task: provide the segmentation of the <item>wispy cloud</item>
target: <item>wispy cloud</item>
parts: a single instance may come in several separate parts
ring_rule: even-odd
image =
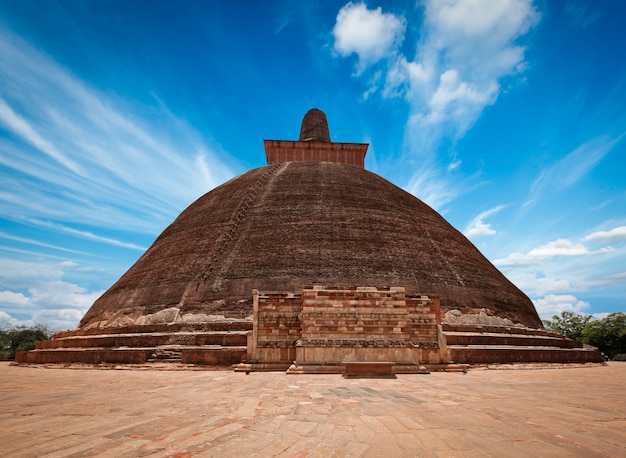
[[[0,197],[0,214],[10,219],[29,217],[150,233],[158,231],[191,201],[232,176],[228,167],[219,160],[214,148],[207,146],[203,138],[182,120],[175,117],[160,102],[150,107],[133,105],[116,98],[112,92],[105,94],[92,88],[26,42],[5,29],[0,29],[0,131],[5,130],[1,140],[0,177],[4,184]]]
[[[626,271],[602,277],[598,279],[589,281],[587,285],[591,287],[596,286],[601,286],[603,287],[617,285],[626,285]]]
[[[81,251],[70,249],[63,247],[42,242],[37,240],[16,236],[0,232],[0,238],[3,239],[15,241],[20,242],[31,245],[39,246],[69,253],[85,255],[92,255],[92,254]]]
[[[582,241],[596,242],[605,243],[610,243],[621,242],[626,241],[626,226],[620,226],[607,231],[602,231],[594,232],[582,238]]]
[[[564,8],[564,12],[574,26],[584,29],[598,20],[601,16],[600,12],[596,10],[590,10],[595,6],[586,2],[578,2],[573,0],[566,3]]]
[[[72,161],[64,156],[49,142],[40,136],[40,134],[23,118],[14,112],[14,111],[4,100],[0,98],[0,122],[5,125],[8,129],[41,152],[47,155],[64,167],[77,174],[82,174],[80,168]]]
[[[455,199],[458,194],[458,188],[450,183],[453,181],[449,178],[449,173],[447,173],[434,164],[429,164],[425,163],[419,168],[420,172],[413,175],[406,188],[407,192],[419,197],[422,200],[434,208],[440,210],[448,203]]]
[[[555,189],[561,191],[574,185],[597,165],[598,165],[605,156],[619,144],[626,134],[622,134],[615,137],[607,135],[600,136],[578,147],[552,165],[543,170],[539,176],[531,185],[530,196],[524,205],[527,206],[534,204],[548,189]]]
[[[80,230],[65,226],[61,224],[38,220],[34,219],[30,219],[29,222],[39,227],[43,227],[84,239],[98,242],[110,245],[141,251],[144,251],[148,248],[110,238],[97,235],[87,231]]]

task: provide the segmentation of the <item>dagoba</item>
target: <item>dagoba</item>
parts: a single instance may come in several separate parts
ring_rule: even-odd
[[[77,330],[59,334],[48,345],[20,358],[33,362],[47,351],[48,360],[96,362],[144,362],[167,353],[152,351],[152,347],[167,346],[172,353],[178,344],[182,362],[201,364],[248,361],[266,368],[282,368],[293,359],[320,364],[322,360],[336,365],[349,360],[390,359],[405,365],[539,361],[598,361],[597,352],[584,351],[580,345],[546,332],[531,301],[479,252],[476,247],[427,204],[381,177],[363,169],[368,144],[332,142],[325,113],[315,108],[304,115],[298,141],[264,140],[267,165],[245,173],[208,192],[185,209],[140,258],[86,313]],[[206,336],[219,332],[230,333],[239,349],[226,358],[210,356],[209,346],[222,345]],[[517,357],[495,351],[505,341],[485,338],[485,333],[508,336],[509,353],[517,348]],[[106,356],[79,356],[81,346],[106,352]],[[146,335],[161,335],[161,344],[146,345]],[[490,356],[480,349],[492,344]],[[412,348],[430,349],[417,354]]]

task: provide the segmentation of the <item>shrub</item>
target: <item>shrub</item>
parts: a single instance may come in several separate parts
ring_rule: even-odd
[[[593,320],[587,323],[583,331],[583,342],[593,345],[613,359],[616,355],[626,353],[626,314],[620,312],[610,314],[602,320]]]
[[[0,360],[13,360],[17,351],[26,351],[34,349],[38,341],[50,340],[50,332],[44,325],[38,325],[31,327],[22,326],[14,327],[9,327],[0,329]]]

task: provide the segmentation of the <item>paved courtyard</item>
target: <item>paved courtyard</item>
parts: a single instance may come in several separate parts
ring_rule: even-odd
[[[344,379],[338,375],[286,375],[282,373],[238,373],[223,371],[96,370],[27,368],[0,363],[0,455],[12,457],[72,456],[146,456],[201,457],[256,456],[314,457],[375,456],[507,456],[586,456],[626,457],[626,363],[614,362],[605,367],[521,370],[474,370],[464,373],[433,373],[429,375],[399,375],[397,379]]]

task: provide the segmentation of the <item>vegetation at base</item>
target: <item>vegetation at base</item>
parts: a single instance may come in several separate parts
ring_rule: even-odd
[[[543,320],[544,326],[551,332],[561,334],[575,341],[581,341],[585,326],[592,320],[592,316],[590,315],[577,314],[569,311],[563,311],[560,316],[554,315],[551,320]]]
[[[22,351],[26,351],[34,349],[37,342],[50,339],[50,332],[46,326],[42,325],[37,325],[29,327],[25,326],[8,327],[0,328],[0,360],[14,360],[16,352]]]
[[[554,315],[551,320],[543,320],[544,326],[548,331],[558,333],[570,338],[596,347],[611,359],[620,360],[626,360],[626,314],[621,312],[612,313],[600,320],[594,318],[590,315],[577,314],[572,312],[565,311],[558,315]]]

